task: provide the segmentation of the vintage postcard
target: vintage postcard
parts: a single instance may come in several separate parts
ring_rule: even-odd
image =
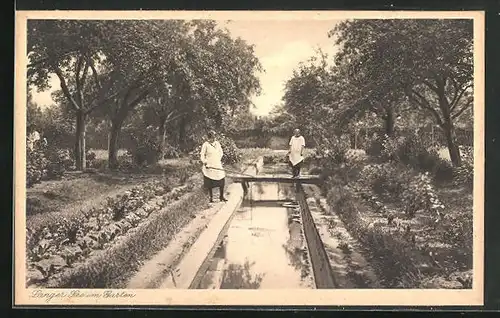
[[[16,11],[15,50],[15,272],[15,305],[291,305],[295,306],[350,305],[483,305],[484,55],[484,13],[480,11],[441,12],[391,11],[122,11]]]

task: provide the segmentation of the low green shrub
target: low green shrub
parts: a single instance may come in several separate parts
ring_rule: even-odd
[[[131,142],[128,146],[127,150],[131,157],[133,161],[133,163],[139,166],[147,165],[155,163],[160,159],[159,156],[160,152],[158,139],[156,129],[149,125],[146,129],[142,129],[136,130],[134,134],[131,135]]]
[[[399,162],[417,170],[423,172],[429,172],[432,174],[434,181],[440,183],[453,181],[455,174],[454,169],[450,162],[440,157],[436,149],[429,148],[419,135],[413,135],[406,137],[389,137],[385,135],[381,137],[375,137],[370,141],[370,145],[367,149],[367,153],[373,157],[382,160],[382,162]]]
[[[473,147],[459,146],[462,161],[462,165],[455,169],[454,182],[457,185],[463,185],[467,187],[472,187],[473,183],[474,176],[473,151]]]
[[[49,162],[45,155],[45,151],[41,143],[35,143],[33,148],[27,147],[26,170],[26,186],[31,187],[36,184],[40,182],[46,174],[47,166]]]
[[[35,197],[29,197],[29,195],[26,199],[26,216],[29,216],[41,213],[45,212],[42,203],[40,199]]]
[[[453,181],[455,177],[456,172],[455,169],[450,162],[444,159],[440,158],[439,157],[436,161],[432,171],[431,172],[433,176],[434,181],[438,183],[447,183]]]
[[[443,220],[440,224],[440,230],[439,228],[440,235],[444,242],[446,242],[460,248],[467,248],[472,249],[471,243],[473,242],[473,218],[472,211],[468,210],[467,211],[457,212],[448,214],[444,216]]]
[[[71,152],[66,149],[50,149],[46,152],[48,160],[47,169],[47,173],[46,175],[48,179],[57,179],[61,177],[67,169],[71,167],[73,163],[71,156]]]
[[[164,151],[164,159],[180,158],[182,156],[182,152],[176,147],[175,147],[172,145],[169,144],[165,146]]]
[[[382,155],[383,147],[382,141],[378,136],[374,136],[367,140],[365,150],[367,155],[368,155],[375,158],[379,157]]]
[[[91,151],[87,151],[86,156],[86,167],[89,168],[94,168],[98,167],[98,162],[97,157],[95,152]]]

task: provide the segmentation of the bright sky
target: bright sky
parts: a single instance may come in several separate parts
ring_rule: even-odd
[[[304,61],[315,54],[315,50],[319,48],[330,56],[335,53],[335,47],[332,39],[328,38],[327,33],[340,21],[336,20],[267,20],[263,21],[253,20],[239,20],[228,22],[221,21],[220,25],[227,28],[235,37],[240,37],[249,43],[255,45],[255,53],[261,62],[265,72],[259,74],[262,88],[261,95],[253,97],[253,102],[256,107],[252,112],[257,115],[267,115],[272,108],[281,101],[285,81],[289,79],[294,69],[298,66],[299,62]],[[60,88],[58,78],[53,76],[51,81],[52,89],[39,93],[33,91],[33,100],[42,107],[52,105],[51,92]]]

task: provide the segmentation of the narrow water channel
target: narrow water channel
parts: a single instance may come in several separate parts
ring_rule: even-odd
[[[223,241],[218,248],[214,256],[209,262],[209,268],[201,279],[197,289],[279,289],[284,288],[293,289],[314,288],[314,282],[302,226],[300,212],[297,205],[292,203],[295,199],[295,193],[292,185],[272,183],[255,183],[250,185],[249,192],[238,211],[236,211]]]

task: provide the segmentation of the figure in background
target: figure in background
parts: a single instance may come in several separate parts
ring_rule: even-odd
[[[305,140],[301,133],[299,129],[295,129],[294,134],[291,138],[289,144],[289,152],[288,150],[289,163],[292,169],[292,174],[295,179],[300,176],[301,165],[303,161],[304,157],[303,157],[305,146]]]
[[[202,163],[203,163],[202,172],[204,176],[204,186],[209,194],[210,202],[213,203],[213,188],[219,188],[219,197],[220,201],[227,201],[224,195],[225,181],[225,172],[222,165],[223,150],[221,144],[216,139],[215,132],[209,131],[207,135],[207,141],[203,143],[200,156]]]

